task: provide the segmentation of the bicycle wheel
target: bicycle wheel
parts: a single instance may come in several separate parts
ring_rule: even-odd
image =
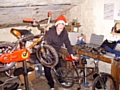
[[[21,82],[18,77],[12,77],[14,78],[10,78],[6,80],[5,81],[1,86],[1,89],[4,90],[18,90],[20,88],[21,84]]]
[[[54,67],[58,62],[58,55],[56,51],[52,46],[48,45],[44,45],[42,49],[40,46],[37,50],[36,54],[38,59],[40,62],[42,64],[47,67]]]
[[[16,77],[14,76],[15,66],[14,66],[10,69],[5,71],[5,75],[11,78]]]
[[[75,82],[74,80],[74,76],[72,71],[66,68],[62,67],[61,67],[57,69],[55,74],[54,77],[58,85],[62,86],[64,88],[69,88],[73,86]]]
[[[15,45],[10,42],[4,41],[3,41],[1,42],[0,43],[0,55],[3,54],[10,52],[13,48],[14,46]],[[4,64],[0,62],[0,72],[1,72],[11,69],[15,64],[15,62],[8,63]]]
[[[110,74],[106,73],[99,73],[101,74],[97,76],[93,82],[92,90],[116,90],[116,84],[114,79]]]

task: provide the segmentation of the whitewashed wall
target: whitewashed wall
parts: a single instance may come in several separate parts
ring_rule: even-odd
[[[78,5],[70,9],[66,14],[69,19],[69,21],[72,21],[73,18],[77,17],[79,22],[80,22],[82,26],[80,28],[79,33],[84,33],[87,37],[87,42],[89,42],[91,33],[94,33],[99,35],[101,35],[99,34],[104,35],[105,38],[104,39],[114,40],[118,40],[120,37],[119,35],[115,36],[117,35],[113,35],[109,32],[111,32],[111,28],[114,26],[114,22],[115,18],[114,18],[110,20],[108,20],[104,19],[104,4],[114,4],[114,16],[115,14],[115,9],[117,5],[120,5],[120,0],[91,0],[93,1],[89,0],[84,0],[83,2],[76,4]]]
[[[89,37],[90,37],[92,32],[94,32],[94,26],[95,26],[94,22],[95,24],[94,19],[93,13],[94,14],[93,12],[94,8],[93,10],[94,6],[94,0],[92,0],[92,2],[89,0],[84,0],[83,2],[76,4],[78,5],[72,8],[70,8],[72,9],[68,11],[70,12],[66,13],[68,18],[69,18],[69,21],[73,21],[72,20],[77,17],[78,21],[79,23],[80,21],[81,27],[79,29],[79,33],[84,33],[87,37],[87,42],[89,42]]]
[[[115,16],[113,19],[109,20],[105,20],[104,17],[104,4],[114,4],[114,16],[115,14],[115,8],[118,4],[118,2],[120,6],[120,0],[100,0],[102,1],[97,1],[95,5],[96,8],[94,8],[94,15],[96,19],[95,20],[95,24],[96,22],[94,29],[94,33],[101,34],[103,34],[105,37],[105,39],[114,40],[119,40],[120,38],[118,34],[117,36],[110,34],[112,33],[110,33],[112,28],[114,25]]]
[[[28,17],[32,17],[38,20],[45,19],[47,16],[47,12],[50,11],[52,12],[52,19],[54,20],[58,15],[63,14],[65,14],[63,13],[67,11],[65,10],[69,10],[69,8],[79,2],[84,1],[82,0],[72,0],[74,1],[68,0],[0,0],[0,26],[2,26],[4,24],[17,24],[22,23],[23,18]]]

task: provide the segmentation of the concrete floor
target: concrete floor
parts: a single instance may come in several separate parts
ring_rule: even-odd
[[[34,89],[32,90],[49,90],[49,87],[45,78],[46,77],[41,77],[36,80],[32,81],[33,87]],[[74,86],[70,88],[66,88],[60,87],[56,82],[55,85],[55,90],[77,90],[78,85],[76,84],[74,84]],[[92,90],[90,88],[86,88],[82,87],[81,90]]]
[[[49,86],[48,86],[46,78],[43,76],[41,76],[37,78],[36,79],[29,82],[29,90],[50,90]],[[70,88],[66,88],[60,87],[56,82],[55,85],[55,90],[77,90],[78,85],[76,84],[74,84],[74,86]],[[20,83],[19,89],[16,90],[26,90],[24,85],[21,85],[21,82],[19,78],[15,78],[7,82],[13,83],[11,82],[16,83],[14,82]],[[0,72],[0,80],[5,81],[9,79],[11,78],[7,77],[4,73],[1,74]],[[5,87],[9,85],[10,84],[3,84],[5,85],[1,84],[0,85],[0,90],[5,90],[1,87]],[[92,90],[90,86],[90,88],[86,88],[82,86],[84,85],[81,85],[81,89],[79,90]],[[88,78],[89,80],[93,80],[91,82],[94,80],[90,78],[92,77]],[[92,86],[92,83],[88,84],[91,86]],[[101,90],[103,89],[98,89]]]
[[[43,76],[41,76],[39,77],[34,80],[30,82],[29,83],[29,88],[30,86],[29,90],[49,90],[49,86],[48,85],[45,77]],[[59,85],[55,83],[55,90],[77,90],[78,85],[76,83],[73,87],[69,88],[63,88],[59,86]],[[4,74],[0,74],[0,80],[4,81],[8,79],[10,79]],[[18,90],[26,90],[24,86],[20,86]],[[19,79],[17,78],[12,81],[12,80],[9,82],[19,82]],[[83,88],[83,86],[81,90],[92,90],[89,88]],[[0,90],[4,90],[2,88],[2,85],[0,85]],[[4,86],[5,86],[5,85],[4,84]]]

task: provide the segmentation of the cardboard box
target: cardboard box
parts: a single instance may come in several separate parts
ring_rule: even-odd
[[[36,79],[36,74],[35,70],[33,71],[28,73],[28,81],[31,81]],[[24,83],[24,76],[23,75],[19,75],[19,76],[21,83],[25,84]],[[21,67],[23,66],[23,62],[18,62],[16,66],[16,68]],[[34,64],[28,63],[27,61],[27,67],[31,67],[35,69],[35,68]]]
[[[67,26],[69,25],[65,26],[65,28],[67,31],[68,32],[72,32],[72,30],[71,26]]]
[[[41,77],[39,76],[44,76],[44,66],[43,68],[42,64],[35,64],[35,66],[36,78]]]
[[[79,30],[80,25],[81,26],[79,22],[78,24],[78,22],[73,25],[73,22],[69,22],[71,23],[67,23],[69,24],[65,26],[65,28],[67,31],[68,32],[78,32]]]
[[[73,23],[75,22],[71,22],[67,24],[70,26],[71,26],[79,28],[81,26],[79,22]]]

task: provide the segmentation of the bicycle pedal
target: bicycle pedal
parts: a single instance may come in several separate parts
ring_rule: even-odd
[[[0,84],[3,84],[4,82],[0,80]]]
[[[77,90],[80,90],[82,88],[77,88]]]

